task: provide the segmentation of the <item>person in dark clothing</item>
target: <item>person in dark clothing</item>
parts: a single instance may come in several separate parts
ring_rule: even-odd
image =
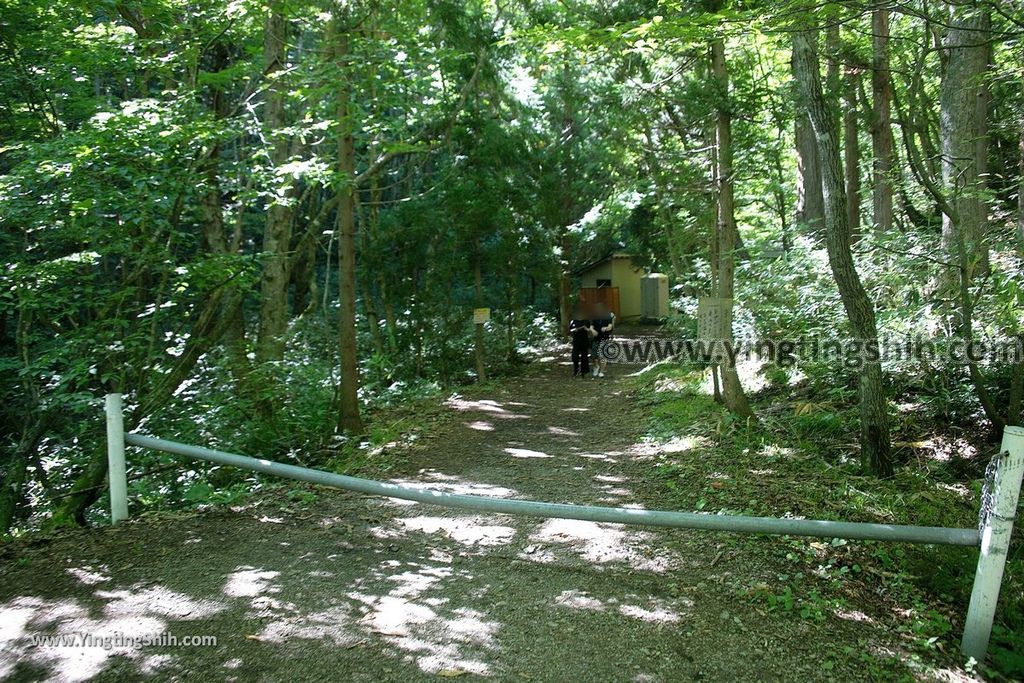
[[[569,325],[569,331],[572,342],[572,352],[573,376],[587,377],[590,373],[589,361],[591,340],[597,334],[589,319],[584,319],[582,310],[577,310]]]

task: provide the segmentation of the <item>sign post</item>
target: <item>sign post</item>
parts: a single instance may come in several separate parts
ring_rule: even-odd
[[[698,341],[702,343],[712,363],[721,363],[728,359],[723,344],[725,338],[724,329],[727,320],[725,312],[731,305],[731,299],[726,299],[711,297],[701,297],[698,302]]]

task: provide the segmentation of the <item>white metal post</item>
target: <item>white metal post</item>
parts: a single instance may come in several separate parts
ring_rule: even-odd
[[[127,499],[127,484],[126,473],[122,397],[121,393],[111,393],[106,395],[105,411],[106,416],[108,466],[108,474],[110,490],[111,516],[113,525],[128,518]]]
[[[1022,482],[1024,475],[1024,427],[1008,426],[1004,432],[996,473],[992,485],[992,508],[981,531],[981,549],[961,646],[962,654],[980,663],[984,661],[988,646]]]

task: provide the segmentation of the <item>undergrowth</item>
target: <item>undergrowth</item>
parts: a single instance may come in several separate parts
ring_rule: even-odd
[[[736,419],[704,391],[704,374],[692,368],[667,366],[643,374],[637,382],[637,396],[649,413],[648,438],[661,446],[652,472],[667,490],[677,509],[715,513],[970,528],[977,527],[981,480],[968,474],[984,470],[984,463],[966,465],[948,454],[929,451],[927,439],[900,441],[903,416],[894,414],[894,442],[901,464],[887,481],[863,474],[856,456],[858,424],[855,399],[849,392],[768,391],[752,399],[757,421]],[[753,580],[743,586],[738,597],[802,619],[820,620],[844,611],[854,594],[868,595],[867,604],[876,604],[907,644],[913,660],[934,650],[957,659],[963,618],[974,578],[977,550],[958,547],[788,537],[767,546],[761,537],[743,536],[729,540],[749,550],[772,553],[787,569],[770,583]],[[1018,525],[1011,547],[985,673],[995,680],[1024,677],[1024,541]],[[832,658],[862,657],[861,652],[832,652]],[[928,426],[916,421],[916,432]]]

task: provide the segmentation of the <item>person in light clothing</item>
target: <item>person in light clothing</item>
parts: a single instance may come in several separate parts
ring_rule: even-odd
[[[591,321],[593,327],[597,333],[592,342],[591,349],[593,360],[593,366],[591,371],[592,377],[604,377],[607,366],[607,359],[601,355],[601,346],[611,340],[615,324],[615,314],[603,303],[598,303],[595,307],[594,317]]]

